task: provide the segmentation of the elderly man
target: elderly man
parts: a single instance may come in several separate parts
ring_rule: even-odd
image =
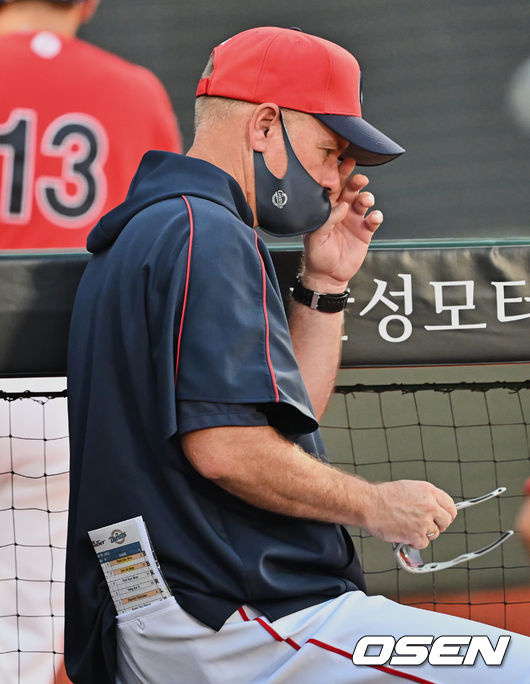
[[[383,219],[366,187],[367,177],[353,173],[356,163],[374,166],[394,159],[404,150],[361,118],[359,65],[350,53],[331,42],[294,30],[266,27],[243,32],[215,48],[198,88],[196,138],[186,158],[158,152],[146,155],[132,183],[127,201],[103,218],[90,235],[87,246],[93,255],[79,288],[73,314],[69,355],[71,454],[71,497],[67,569],[66,654],[68,671],[75,682],[302,682],[372,682],[397,676],[414,681],[487,681],[485,664],[462,669],[426,665],[355,666],[350,657],[357,641],[367,634],[476,634],[476,624],[401,606],[380,597],[367,597],[358,557],[343,524],[358,525],[379,538],[423,548],[453,521],[456,511],[451,497],[428,482],[405,481],[373,484],[329,466],[317,427],[335,381],[348,283],[363,262],[371,237]],[[116,616],[87,531],[138,516],[144,519],[172,597]],[[257,225],[276,236],[304,235],[304,262],[295,282],[287,320],[267,247],[254,230]],[[525,681],[523,655],[530,641],[514,635],[503,666],[495,669],[495,681]],[[499,631],[480,625],[479,632],[497,641]]]

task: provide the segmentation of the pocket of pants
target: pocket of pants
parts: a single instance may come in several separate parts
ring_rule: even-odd
[[[150,605],[116,616],[117,670],[117,682],[129,684],[147,684],[154,681],[171,682],[171,663],[168,659],[165,647],[169,635],[173,633],[175,624],[178,620],[178,615],[182,610],[173,597],[155,602]]]
[[[117,663],[117,682],[124,684],[153,684],[153,682],[168,684],[201,684],[207,682],[202,673],[200,665],[192,654],[195,637],[214,631],[203,625],[183,610],[173,596],[172,597],[116,617]]]
[[[157,601],[147,606],[131,610],[130,612],[118,614],[116,617],[116,623],[118,630],[133,621],[150,622],[152,618],[161,615],[167,611],[176,610],[181,610],[174,597],[167,598]]]

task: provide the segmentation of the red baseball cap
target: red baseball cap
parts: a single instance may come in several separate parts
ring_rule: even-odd
[[[213,49],[213,69],[210,75],[199,80],[196,96],[218,96],[255,103],[272,102],[281,107],[312,114],[332,130],[352,143],[343,155],[354,157],[359,165],[373,166],[383,164],[401,155],[405,150],[362,118],[361,109],[361,75],[359,65],[355,57],[343,48],[322,38],[304,33],[299,30],[274,27],[260,27],[241,32]]]

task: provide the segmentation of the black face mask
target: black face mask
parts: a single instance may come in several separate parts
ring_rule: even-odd
[[[287,169],[283,178],[278,179],[269,171],[262,153],[254,151],[255,188],[256,192],[257,220],[260,227],[274,236],[289,237],[311,232],[323,225],[331,213],[331,204],[326,190],[313,179],[297,158],[291,146],[287,132],[280,113],[280,118],[287,157]]]

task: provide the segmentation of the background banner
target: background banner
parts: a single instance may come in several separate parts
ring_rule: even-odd
[[[342,364],[347,367],[370,365],[408,365],[509,362],[530,360],[530,282],[528,276],[530,246],[513,247],[376,250],[370,252],[364,266],[351,283],[351,293],[353,300],[347,309]]]
[[[370,250],[364,266],[351,283],[351,300],[346,311],[342,367],[457,364],[529,361],[530,357],[530,283],[527,275],[530,250],[530,245],[432,248],[379,248]],[[76,288],[88,260],[89,254],[66,254],[0,255],[0,327],[0,376],[65,375],[68,327]],[[300,250],[274,250],[272,254],[285,301],[300,263]]]

